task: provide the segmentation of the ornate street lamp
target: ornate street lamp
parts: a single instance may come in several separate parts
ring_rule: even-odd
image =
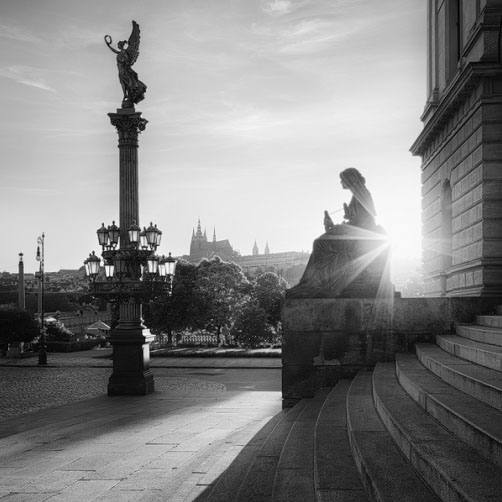
[[[138,134],[145,130],[147,122],[133,106],[143,99],[146,87],[130,67],[137,59],[139,52],[139,26],[133,20],[133,30],[126,48],[114,49],[110,35],[105,35],[105,42],[120,60],[120,65],[125,66],[124,72],[131,78],[120,81],[124,94],[121,107],[114,113],[109,113],[111,124],[117,129],[119,152],[119,227],[114,223],[106,227],[104,222],[97,231],[98,242],[101,247],[106,278],[99,275],[101,260],[94,252],[85,260],[86,272],[91,282],[90,287],[92,293],[118,305],[119,321],[112,331],[110,340],[113,346],[113,373],[109,380],[108,395],[127,394],[148,394],[154,390],[153,374],[149,368],[149,345],[154,338],[142,322],[142,303],[158,296],[171,294],[175,260],[171,257],[163,263],[155,253],[160,244],[162,233],[153,223],[142,231],[139,222],[138,177]],[[124,63],[123,50],[128,54]],[[170,280],[165,280],[170,269]]]
[[[140,232],[140,247],[145,250],[148,248],[148,244],[146,235],[146,228],[144,227],[143,231]]]
[[[95,251],[92,251],[87,260],[83,261],[86,267],[86,272],[88,276],[93,281],[95,281],[99,273],[100,267],[101,262],[99,257],[95,255]]]
[[[132,245],[136,247],[139,243],[140,239],[141,228],[137,225],[135,221],[133,221],[132,225],[129,227],[128,232],[129,241]]]

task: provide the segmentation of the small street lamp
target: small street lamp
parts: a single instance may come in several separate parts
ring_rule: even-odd
[[[37,238],[37,250],[36,259],[39,263],[39,276],[40,286],[39,293],[40,331],[38,361],[39,365],[47,365],[47,356],[45,342],[46,342],[45,335],[44,310],[44,247],[45,235],[43,232],[42,235]]]

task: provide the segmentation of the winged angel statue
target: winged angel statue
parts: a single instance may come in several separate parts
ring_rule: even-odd
[[[147,88],[145,84],[139,80],[137,73],[132,69],[132,65],[136,62],[139,54],[140,32],[139,26],[133,19],[132,24],[133,28],[128,41],[119,41],[117,45],[118,50],[112,47],[112,39],[110,35],[104,35],[105,42],[111,51],[117,54],[117,63],[119,79],[123,92],[122,108],[133,108],[135,104],[143,100]]]

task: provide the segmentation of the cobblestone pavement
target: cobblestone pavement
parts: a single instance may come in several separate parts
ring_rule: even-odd
[[[110,375],[110,368],[88,368],[80,367],[74,368],[0,367],[0,421],[27,413],[72,403],[99,396],[106,395],[108,379]],[[154,372],[156,391],[180,391],[185,392],[216,391],[223,392],[227,389],[224,384],[208,380],[185,376],[177,374],[175,370],[163,369]]]
[[[281,358],[274,358],[270,357],[266,358],[238,357],[233,358],[215,357],[198,357],[194,358],[184,357],[158,357],[152,356],[150,362],[152,368],[198,367],[222,368],[280,368],[282,364]],[[86,351],[67,353],[47,353],[47,367],[104,367],[111,368],[112,364],[111,355],[113,349],[98,349]],[[38,366],[38,359],[37,354],[33,356],[21,359],[17,359],[0,357],[0,366],[23,367]]]
[[[30,360],[30,365],[12,366],[12,359],[2,359],[0,365],[0,421],[27,413],[72,403],[107,394],[107,385],[111,370],[111,360],[105,357],[95,356],[89,351],[78,355],[64,354],[50,354],[52,365],[44,366],[37,366],[37,358],[17,360],[22,363]],[[244,364],[240,368],[235,367],[235,361],[221,360],[217,364],[227,364],[223,367],[207,367],[207,359],[193,359],[179,358],[194,364],[183,367],[152,367],[155,380],[155,388],[157,392],[175,391],[188,393],[210,391],[223,392],[227,390],[250,391],[280,391],[280,369],[264,369],[249,367]],[[162,362],[173,362],[168,358],[155,358]]]

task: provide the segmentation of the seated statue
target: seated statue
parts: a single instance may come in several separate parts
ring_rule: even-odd
[[[314,241],[312,254],[299,284],[288,290],[287,298],[375,297],[381,295],[387,296],[391,294],[391,289],[388,263],[389,249],[385,233],[375,222],[376,214],[372,197],[365,185],[365,179],[356,168],[348,168],[340,173],[342,188],[352,191],[352,197],[348,205],[344,202],[344,223],[334,224],[328,212],[324,210],[324,223],[325,233]]]

